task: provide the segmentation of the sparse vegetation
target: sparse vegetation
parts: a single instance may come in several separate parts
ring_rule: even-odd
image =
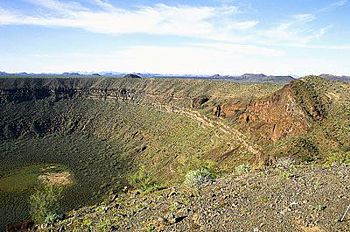
[[[245,174],[248,173],[252,170],[251,166],[248,164],[242,164],[238,166],[235,169],[236,173],[239,175]]]
[[[203,185],[212,181],[215,177],[214,173],[207,168],[201,168],[199,169],[190,171],[186,174],[184,183],[186,186],[193,187],[199,187]]]
[[[156,228],[154,224],[148,224],[147,228],[147,232],[150,232],[155,231]]]
[[[284,169],[280,169],[278,170],[279,176],[283,179],[290,179],[292,176],[293,175],[291,171],[289,170]]]
[[[53,223],[61,212],[60,211],[60,203],[62,196],[63,188],[52,185],[44,185],[39,188],[30,196],[30,200],[31,214],[33,220],[37,223]]]
[[[79,231],[87,231],[88,227],[84,226],[82,219],[88,217],[91,224],[90,231],[100,231],[98,226],[101,221],[107,221],[105,229],[121,231],[195,231],[202,227],[203,231],[248,231],[254,226],[260,223],[260,217],[271,218],[279,217],[281,221],[277,223],[273,220],[264,219],[264,228],[281,231],[298,231],[301,225],[307,228],[310,223],[317,223],[317,226],[327,231],[347,231],[348,225],[345,220],[343,224],[337,221],[343,215],[347,205],[345,199],[347,195],[350,179],[346,178],[349,174],[349,169],[345,166],[335,166],[327,169],[321,166],[304,165],[298,166],[298,173],[297,178],[282,178],[270,169],[263,172],[252,172],[242,176],[228,175],[196,191],[189,191],[188,187],[178,186],[151,193],[146,195],[135,195],[133,191],[128,193],[118,195],[117,199],[108,203],[108,205],[100,204],[82,208],[74,212],[65,220],[57,222],[53,228],[57,230],[63,227],[70,232],[73,228]],[[290,223],[296,217],[300,218],[300,223]],[[236,223],[231,223],[233,217]],[[226,212],[233,212],[226,216]],[[249,220],[243,215],[248,215]],[[109,209],[104,211],[100,209]]]
[[[347,153],[341,152],[335,152],[337,153],[333,153],[327,157],[325,162],[324,163],[325,166],[329,167],[335,165],[342,165],[340,164],[350,165],[350,152],[345,152]]]
[[[144,166],[141,166],[139,170],[134,173],[129,179],[130,179],[130,184],[135,187],[141,190],[145,193],[149,193],[160,189],[164,187],[163,186],[155,181],[153,176],[148,172],[146,170]]]

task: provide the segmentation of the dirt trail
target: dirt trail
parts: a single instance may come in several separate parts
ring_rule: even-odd
[[[201,114],[197,111],[187,108],[183,107],[171,106],[162,104],[154,103],[148,103],[148,104],[140,102],[129,101],[129,103],[134,104],[151,105],[155,109],[161,112],[171,113],[175,113],[180,114],[195,120],[199,122],[202,127],[212,128],[216,128],[224,133],[232,136],[234,140],[238,141],[245,149],[254,155],[258,156],[262,154],[256,144],[251,144],[246,136],[238,130],[227,125],[219,118],[216,120],[211,119]],[[114,101],[122,101],[119,99],[112,99],[107,97],[105,100]],[[230,147],[227,151],[234,149],[234,147]],[[154,95],[153,97],[158,97],[158,95]],[[148,94],[147,97],[150,97]]]
[[[260,155],[261,153],[257,147],[256,149],[256,145],[251,144],[247,141],[247,137],[236,129],[233,128],[227,125],[220,119],[217,119],[220,121],[213,120],[203,115],[202,115],[198,112],[190,109],[184,108],[180,108],[172,106],[173,107],[161,105],[152,105],[158,110],[164,112],[168,112],[177,113],[191,118],[197,121],[204,127],[217,128],[226,134],[232,135],[234,139],[240,142],[242,146],[243,146],[250,152],[255,155]],[[229,148],[232,149],[234,148]]]

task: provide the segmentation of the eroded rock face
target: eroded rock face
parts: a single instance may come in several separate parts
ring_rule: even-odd
[[[300,135],[306,133],[314,122],[321,121],[326,117],[327,113],[326,107],[328,102],[315,90],[315,86],[308,82],[300,80],[292,82],[271,95],[260,98],[237,98],[233,97],[224,103],[220,103],[208,105],[211,97],[207,96],[200,96],[194,98],[190,96],[180,96],[174,97],[174,93],[169,90],[165,93],[162,89],[151,92],[144,89],[143,85],[136,84],[127,86],[120,81],[118,85],[113,85],[113,81],[108,81],[101,79],[82,79],[52,79],[48,80],[40,79],[29,79],[25,80],[17,79],[4,79],[0,80],[0,103],[18,103],[26,101],[45,99],[50,99],[51,103],[64,99],[69,99],[79,97],[98,100],[121,101],[127,101],[136,103],[155,104],[167,104],[174,100],[186,102],[186,107],[191,107],[195,109],[210,107],[214,117],[221,118],[225,117],[234,121],[239,129],[243,132],[249,132],[258,139],[262,139],[270,141],[275,141],[288,136]],[[15,125],[10,125],[6,128],[0,129],[0,137],[17,137],[23,126],[20,124]],[[38,133],[46,128],[53,122],[39,122],[33,126]]]
[[[143,93],[138,93],[134,90],[121,87],[120,88],[116,88],[105,86],[94,87],[98,85],[100,80],[94,79],[46,79],[7,79],[5,78],[0,80],[0,103],[18,103],[26,101],[45,99],[49,99],[54,102],[63,99],[69,99],[75,97],[84,97],[93,99],[110,100],[133,100],[135,95],[139,95]]]
[[[326,116],[325,102],[321,98],[315,91],[313,87],[301,81],[295,81],[276,92],[271,96],[259,99],[245,100],[237,100],[228,104],[225,104],[222,108],[223,113],[228,117],[233,119],[239,123],[241,128],[249,131],[268,140],[276,141],[287,136],[301,135],[307,132],[313,122],[320,121]]]
[[[211,99],[207,96],[199,96],[201,97],[197,97],[192,100],[192,108],[198,109],[202,107],[202,105],[209,101]]]

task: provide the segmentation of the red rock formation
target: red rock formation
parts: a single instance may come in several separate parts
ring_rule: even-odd
[[[264,98],[247,101],[237,100],[233,102],[223,105],[222,110],[226,117],[231,118],[239,123],[239,127],[244,130],[248,130],[254,135],[260,138],[264,138],[268,140],[276,141],[282,138],[289,136],[300,135],[306,133],[311,126],[313,122],[321,120],[325,117],[325,113],[323,104],[313,88],[302,81],[296,81],[287,85],[272,95]]]

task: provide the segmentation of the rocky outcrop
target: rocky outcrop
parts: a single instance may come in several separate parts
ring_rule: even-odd
[[[192,100],[192,108],[198,109],[202,107],[202,105],[209,101],[211,99],[207,96],[199,96],[201,97],[197,97]]]
[[[58,101],[62,99],[67,99],[77,97],[83,97],[92,99],[109,100],[119,100],[123,101],[130,100],[142,99],[145,94],[142,90],[138,92],[134,89],[129,89],[122,87],[118,88],[96,87],[94,85],[97,80],[95,79],[81,83],[82,79],[77,79],[73,81],[69,79],[57,79],[47,80],[37,79],[38,83],[27,80],[18,80],[14,83],[11,79],[6,80],[0,80],[0,103],[18,103],[26,101],[45,99],[49,99],[52,101]]]
[[[223,113],[226,117],[231,118],[237,122],[243,130],[247,130],[258,136],[269,140],[276,141],[285,137],[299,135],[307,132],[313,123],[319,121],[323,120],[327,113],[326,108],[326,103],[313,87],[306,82],[302,81],[295,81],[284,87],[270,96],[258,99],[243,100],[237,99],[230,103],[223,105]]]

